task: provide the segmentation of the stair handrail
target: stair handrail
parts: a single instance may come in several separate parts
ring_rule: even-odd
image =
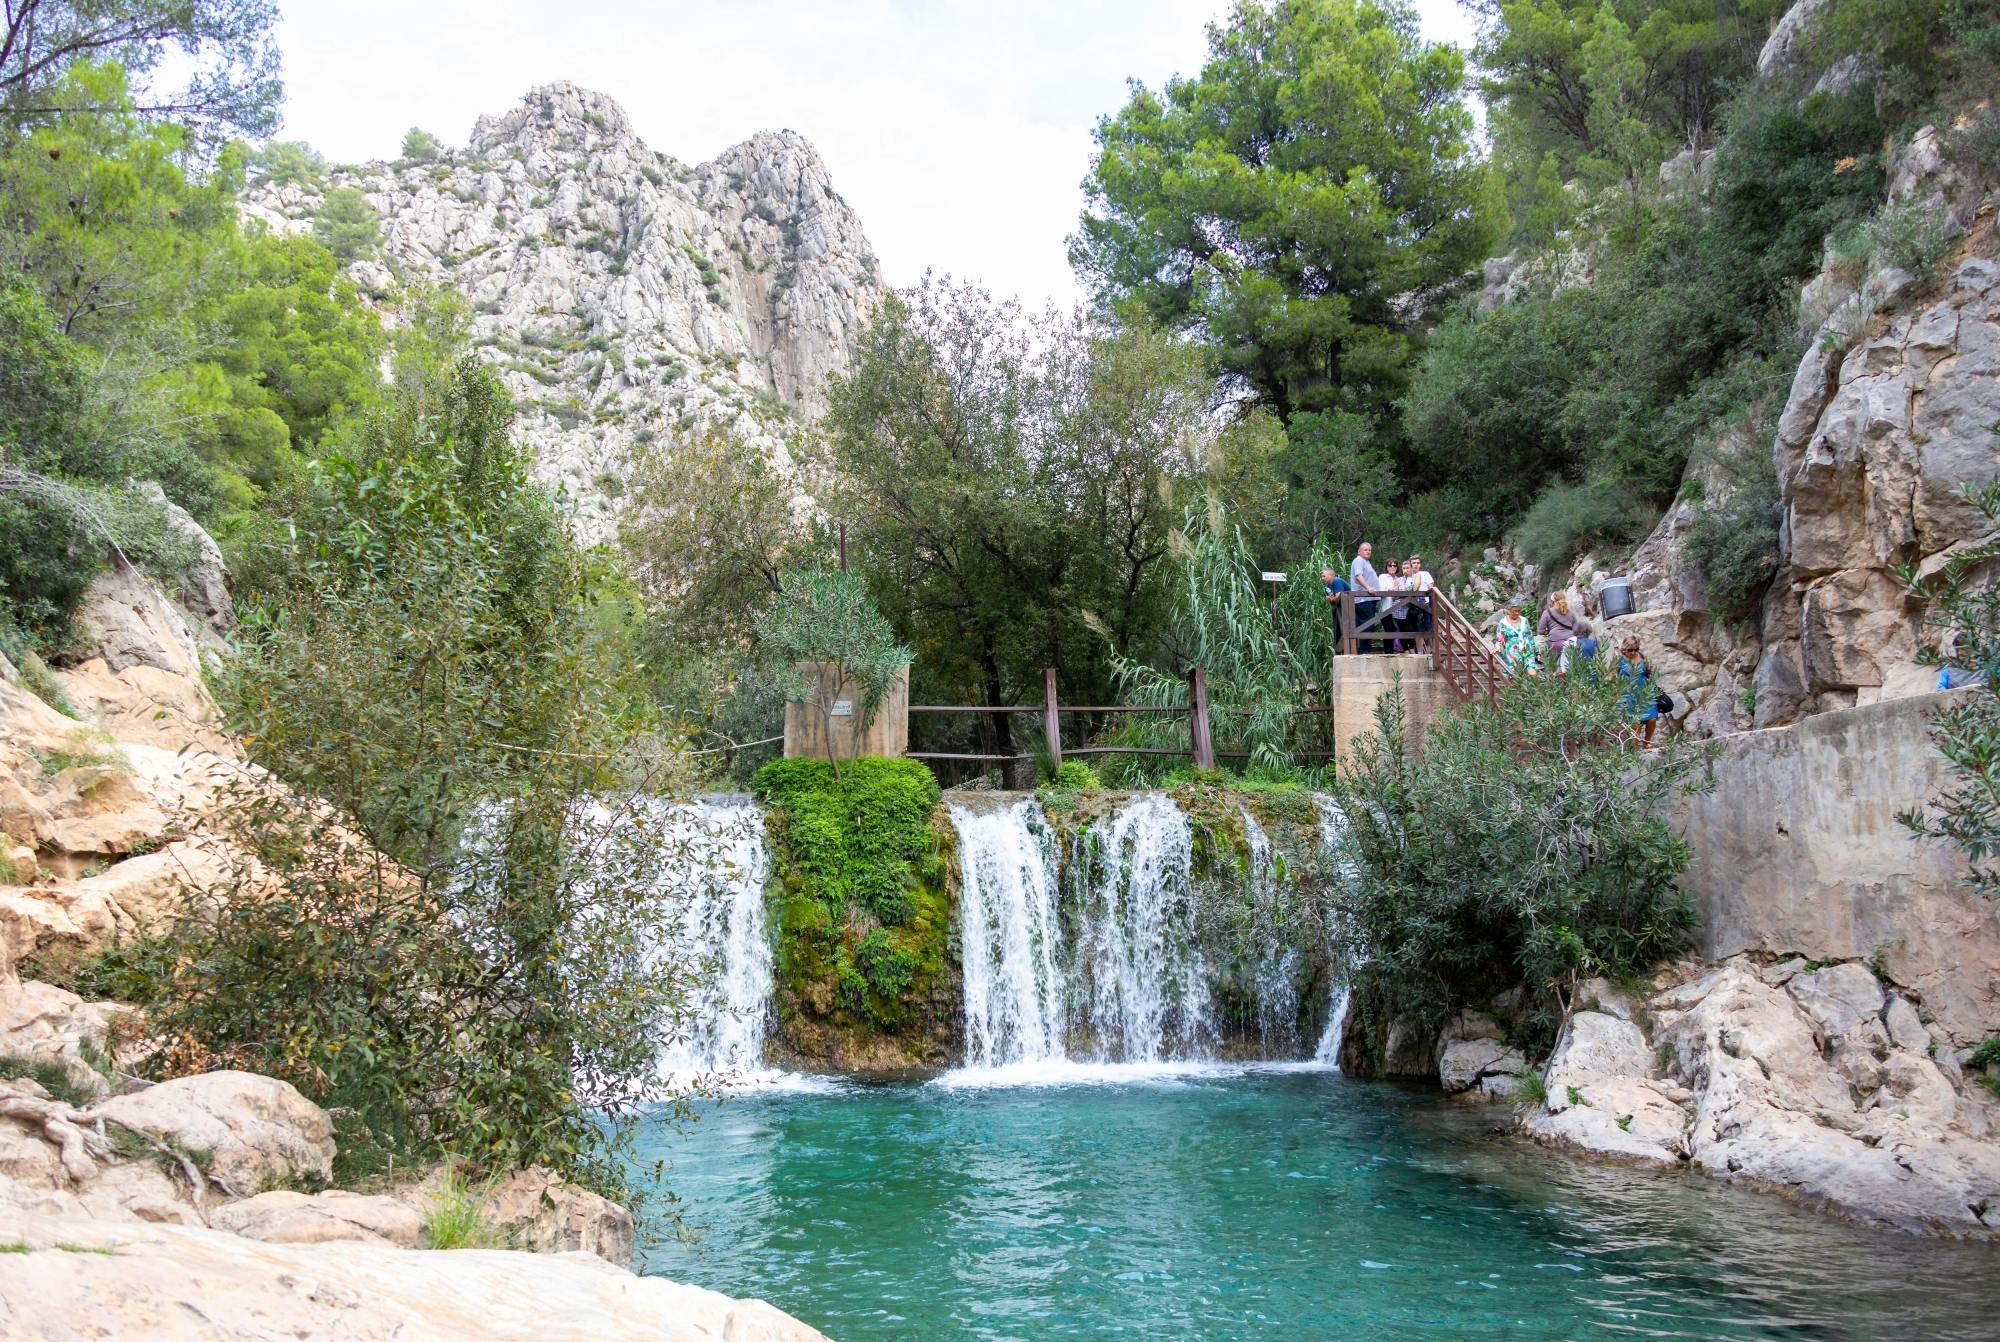
[[[1472,624],[1440,590],[1434,588],[1430,594],[1433,616],[1431,663],[1465,702],[1483,698],[1490,706],[1496,703],[1500,687],[1510,676],[1505,665]]]

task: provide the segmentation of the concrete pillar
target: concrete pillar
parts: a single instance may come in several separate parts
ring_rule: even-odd
[[[819,704],[794,701],[786,704],[784,756],[828,759],[836,749],[841,762],[862,756],[902,757],[908,748],[909,667],[903,668],[865,732],[857,733],[861,689],[852,680],[834,689],[830,665],[822,663],[801,663],[797,669],[836,712],[830,719]],[[850,710],[844,714],[837,711],[844,705]]]
[[[1333,713],[1333,746],[1336,764],[1344,769],[1352,759],[1354,742],[1375,730],[1375,703],[1390,691],[1400,674],[1405,708],[1406,736],[1413,748],[1420,747],[1424,731],[1438,715],[1455,707],[1458,701],[1446,678],[1431,668],[1427,657],[1403,654],[1367,654],[1334,657],[1329,680]]]

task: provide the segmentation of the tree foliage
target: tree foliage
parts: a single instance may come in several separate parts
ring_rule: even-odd
[[[266,143],[251,154],[248,163],[250,175],[257,181],[278,185],[300,185],[314,183],[325,173],[327,166],[324,156],[303,141],[274,141]]]
[[[781,573],[775,600],[756,622],[756,634],[765,652],[778,666],[794,668],[795,696],[823,720],[829,748],[828,761],[837,780],[841,771],[835,720],[839,705],[846,702],[854,751],[913,655],[896,641],[892,627],[876,610],[860,577],[847,571],[818,567]],[[850,685],[859,691],[859,699],[847,700]]]
[[[921,673],[932,690],[995,705],[1015,703],[1053,665],[1073,694],[1100,694],[1109,688],[1105,649],[1092,625],[1108,629],[1121,647],[1156,625],[1167,540],[1179,494],[1206,468],[1228,470],[1239,443],[1206,421],[1208,384],[1195,351],[1150,327],[1107,333],[1054,314],[1033,324],[974,289],[929,282],[888,306],[862,337],[853,367],[832,391],[824,447],[827,514],[849,524],[853,550],[885,615],[917,653]]]
[[[1786,6],[1785,0],[1470,0],[1482,23],[1476,52],[1496,162],[1507,176],[1514,223],[1521,236],[1547,238],[1548,220],[1536,217],[1559,202],[1559,182],[1579,174],[1632,191],[1666,154],[1712,141],[1720,127],[1722,110],[1751,70],[1772,23]]]
[[[425,164],[436,160],[444,150],[437,137],[417,127],[412,127],[406,133],[401,143],[401,158]]]
[[[1658,751],[1632,752],[1619,682],[1582,673],[1512,681],[1495,707],[1476,702],[1428,724],[1421,755],[1408,749],[1401,687],[1378,701],[1375,734],[1364,739],[1338,792],[1351,864],[1336,889],[1336,920],[1364,998],[1390,1014],[1410,1013],[1436,1023],[1454,1010],[1525,982],[1544,1012],[1565,1011],[1577,980],[1591,976],[1628,977],[1680,950],[1695,919],[1690,899],[1674,885],[1689,852],[1661,815],[1673,797],[1705,788],[1701,749],[1676,736]]]
[[[1935,646],[1926,648],[1922,659],[1931,664],[1947,663],[1972,673],[1972,689],[1934,712],[1930,726],[1931,739],[1948,763],[1950,781],[1941,793],[1898,818],[1916,838],[1951,843],[1967,858],[1966,888],[1988,899],[2000,897],[2000,681],[1993,672],[2000,667],[2000,582],[1994,581],[1993,566],[2000,557],[2000,544],[1990,540],[1953,553],[1943,570],[1923,578],[1912,565],[1899,570],[1899,577],[1915,596],[1927,601],[1926,624],[1949,638],[1949,656]],[[1987,521],[1989,537],[2000,530],[2000,482],[1979,489],[1965,488],[1963,501]]]
[[[327,192],[313,220],[313,234],[315,239],[342,262],[350,262],[373,253],[380,239],[380,217],[362,192],[353,187],[339,187]]]
[[[1317,549],[1300,562],[1276,595],[1259,587],[1259,569],[1243,529],[1214,498],[1189,507],[1175,545],[1169,583],[1171,602],[1158,654],[1136,649],[1116,656],[1113,665],[1126,702],[1163,707],[1188,703],[1187,669],[1199,666],[1205,674],[1215,749],[1243,753],[1252,767],[1286,769],[1296,765],[1296,754],[1317,739],[1295,711],[1316,700],[1337,648],[1337,620],[1317,577],[1321,568],[1347,569],[1342,557]],[[1117,735],[1118,743],[1189,750],[1189,725],[1182,715],[1149,715],[1128,722]],[[1107,774],[1126,782],[1156,777],[1165,770],[1115,755],[1107,762]]]
[[[599,563],[576,547],[557,501],[527,478],[528,457],[506,437],[511,410],[494,377],[469,356],[410,386],[370,422],[351,456],[328,457],[286,497],[287,524],[269,533],[236,656],[220,679],[219,699],[272,781],[249,780],[222,800],[218,822],[251,858],[235,880],[260,894],[201,900],[127,971],[150,1002],[154,1024],[182,1044],[162,1064],[199,1066],[218,1058],[281,1076],[346,1114],[343,1151],[425,1162],[445,1152],[491,1168],[542,1163],[602,1187],[619,1184],[613,1145],[641,1102],[663,1098],[654,1065],[659,1045],[685,1026],[689,966],[653,954],[685,906],[673,894],[703,877],[699,859],[658,832],[652,809],[618,785],[633,775],[660,782],[624,751],[637,725],[618,681],[623,657],[592,634]]]
[[[815,481],[804,471],[780,472],[762,449],[728,426],[711,424],[683,437],[638,446],[633,455],[619,537],[633,578],[647,602],[648,617],[665,643],[685,648],[740,645],[750,636],[753,619],[770,603],[784,571],[828,558],[831,550],[823,521],[812,514],[804,500]]]
[[[1442,491],[1457,530],[1492,537],[1525,518],[1543,497],[1541,560],[1560,562],[1593,537],[1629,540],[1674,495],[1691,452],[1751,405],[1788,386],[1796,357],[1795,306],[1798,282],[1817,264],[1824,237],[1869,210],[1882,186],[1881,126],[1865,103],[1752,96],[1730,107],[1728,135],[1718,148],[1705,203],[1661,205],[1638,237],[1599,253],[1594,283],[1558,288],[1546,283],[1494,311],[1457,313],[1434,331],[1401,405],[1415,488]]]
[[[150,90],[135,110],[151,119],[169,119],[205,132],[267,133],[276,126],[281,95],[279,54],[270,34],[278,14],[273,0],[15,0],[0,11],[0,112],[22,119],[97,109],[89,88],[65,81],[78,66],[112,61],[142,80],[166,68],[187,74],[182,87]]]
[[[1209,58],[1198,76],[1170,80],[1162,91],[1136,86],[1126,107],[1099,122],[1085,214],[1071,245],[1071,260],[1106,304],[1200,334],[1224,369],[1241,376],[1280,414],[1386,401],[1400,384],[1410,301],[1450,289],[1484,257],[1498,219],[1496,199],[1474,144],[1472,116],[1460,97],[1465,68],[1457,50],[1421,41],[1415,11],[1405,0],[1247,0],[1209,31]]]
[[[52,635],[113,544],[138,558],[163,534],[164,511],[127,482],[156,481],[170,499],[212,525],[240,514],[314,452],[336,425],[375,396],[384,334],[324,249],[304,238],[275,238],[239,227],[233,204],[241,173],[233,151],[210,163],[196,160],[181,129],[140,117],[117,67],[77,66],[57,86],[89,109],[35,119],[0,149],[0,287],[15,356],[0,397],[0,441],[10,440],[9,464],[41,482],[15,491],[7,505],[42,558],[12,571],[4,599],[20,622]]]

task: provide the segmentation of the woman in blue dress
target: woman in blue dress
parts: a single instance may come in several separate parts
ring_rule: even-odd
[[[1628,637],[1623,644],[1617,666],[1617,676],[1631,683],[1624,693],[1623,704],[1626,713],[1647,746],[1651,746],[1659,717],[1658,694],[1649,661],[1643,656],[1637,637]]]

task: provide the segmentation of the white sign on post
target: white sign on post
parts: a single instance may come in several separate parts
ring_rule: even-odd
[[[1264,572],[1262,575],[1262,580],[1270,583],[1283,583],[1287,581],[1287,574],[1283,572]]]
[[[853,705],[851,700],[837,700],[831,705],[830,716],[838,717],[843,716],[853,716]]]

